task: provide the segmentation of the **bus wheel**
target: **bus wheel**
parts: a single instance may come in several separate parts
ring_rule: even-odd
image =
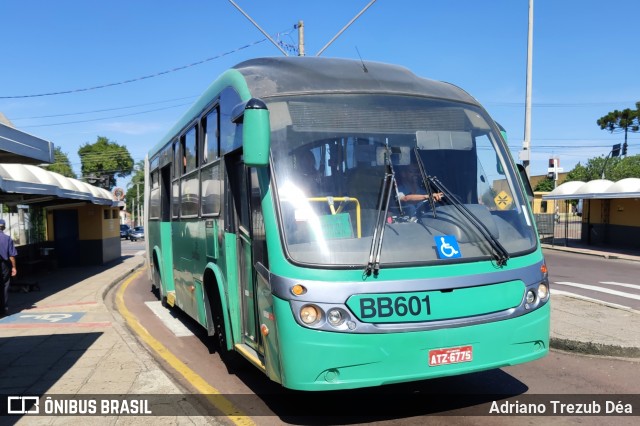
[[[155,252],[153,256],[154,260],[154,263],[152,271],[152,291],[161,302],[161,305],[166,308],[169,307],[167,303],[166,295],[163,294],[162,287],[162,283],[161,276],[159,270],[157,257]]]
[[[216,351],[221,355],[227,352],[227,345],[225,329],[224,316],[222,311],[222,307],[219,295],[214,295],[213,298],[212,320],[214,325],[215,333],[213,337]]]

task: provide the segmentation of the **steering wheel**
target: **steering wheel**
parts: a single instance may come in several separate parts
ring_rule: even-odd
[[[416,204],[415,209],[415,213],[416,217],[420,218],[420,217],[424,216],[426,210],[431,208],[431,199],[427,199]],[[439,203],[442,202],[442,198],[439,200],[434,200],[435,203]]]

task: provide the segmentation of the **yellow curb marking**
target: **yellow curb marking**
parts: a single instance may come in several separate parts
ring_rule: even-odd
[[[131,282],[139,276],[143,270],[139,270],[127,279],[121,286],[117,292],[116,297],[116,304],[118,310],[125,320],[128,326],[150,347],[190,383],[202,394],[206,397],[209,402],[237,425],[255,425],[251,418],[245,414],[224,397],[222,397],[220,391],[210,385],[199,375],[176,357],[172,352],[156,339],[143,327],[139,324],[133,315],[126,307],[124,301],[124,293]]]

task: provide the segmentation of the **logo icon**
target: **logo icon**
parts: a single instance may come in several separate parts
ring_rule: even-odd
[[[39,414],[39,396],[7,396],[7,414]]]

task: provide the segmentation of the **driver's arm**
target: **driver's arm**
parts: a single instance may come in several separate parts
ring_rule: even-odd
[[[426,194],[405,194],[401,199],[401,201],[412,201],[416,202],[428,200],[430,195]],[[433,193],[434,199],[435,201],[439,201],[444,197],[443,193],[439,192],[435,193]]]

